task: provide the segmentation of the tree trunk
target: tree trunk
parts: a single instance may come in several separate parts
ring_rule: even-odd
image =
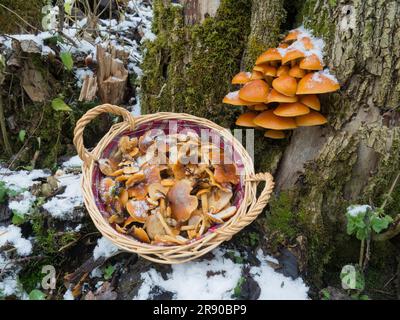
[[[396,1],[352,0],[289,1],[279,0],[238,0],[204,1],[185,1],[184,7],[170,5],[168,1],[155,1],[155,14],[154,29],[159,38],[147,45],[148,51],[143,65],[145,73],[142,82],[144,112],[166,111],[187,112],[207,118],[232,128],[238,108],[220,104],[223,97],[231,88],[230,79],[241,68],[249,68],[260,53],[270,46],[276,46],[284,33],[302,24],[325,40],[325,62],[339,80],[342,89],[337,93],[325,95],[321,98],[322,111],[328,118],[329,124],[321,127],[299,128],[284,143],[261,139],[261,133],[256,136],[255,163],[258,170],[272,170],[276,180],[276,197],[271,203],[265,225],[267,232],[281,233],[284,239],[301,248],[309,278],[317,286],[321,286],[326,265],[335,257],[341,262],[352,263],[358,255],[349,255],[349,248],[358,248],[356,242],[353,247],[345,233],[345,209],[349,204],[364,203],[380,206],[400,167],[400,23],[400,3]],[[400,187],[396,186],[385,212],[395,215],[400,211]],[[219,2],[215,16],[203,19],[204,13],[192,12],[203,3]],[[289,210],[288,226],[282,226],[282,207]],[[392,247],[388,242],[383,246],[390,251]],[[188,12],[195,18],[185,19]],[[189,3],[197,3],[187,10]],[[375,255],[379,256],[381,250],[376,250]]]

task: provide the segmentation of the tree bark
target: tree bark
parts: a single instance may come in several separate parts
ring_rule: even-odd
[[[144,63],[143,91],[144,111],[153,112],[162,110],[185,111],[209,118],[223,125],[233,126],[233,119],[238,113],[232,113],[232,107],[222,106],[219,102],[228,91],[230,78],[241,68],[249,68],[259,54],[269,47],[277,45],[285,32],[302,24],[316,35],[325,39],[325,63],[340,81],[341,89],[338,93],[324,95],[321,100],[322,112],[329,118],[326,126],[294,129],[292,136],[282,143],[256,138],[255,164],[258,170],[271,170],[276,178],[276,206],[284,194],[290,199],[291,223],[297,234],[288,241],[305,239],[303,249],[309,277],[317,287],[322,284],[322,276],[326,265],[332,256],[341,256],[348,246],[349,239],[345,234],[345,209],[349,204],[364,203],[380,206],[400,167],[400,2],[391,0],[325,0],[315,1],[253,0],[251,8],[251,18],[242,19],[241,41],[222,48],[219,52],[228,54],[233,47],[241,51],[241,61],[222,75],[216,71],[214,75],[225,85],[203,88],[204,78],[213,75],[207,72],[202,74],[186,72],[193,62],[193,57],[210,55],[209,34],[196,39],[196,46],[191,43],[193,33],[211,23],[219,23],[225,9],[231,7],[234,0],[222,0],[214,18],[202,22],[195,18],[197,25],[189,27],[183,22],[166,25],[163,15],[156,16],[155,29],[159,39],[150,45]],[[167,90],[172,97],[180,88],[181,79],[191,83],[190,91],[186,85],[185,92],[197,92],[204,98],[202,104],[189,99],[180,100],[181,104],[176,104],[173,99],[153,98],[162,84],[166,84]],[[394,215],[400,212],[400,187],[396,186],[386,209],[387,213]],[[178,63],[173,52],[164,49],[182,44],[186,51]],[[213,29],[213,38],[218,44],[227,33],[227,29]],[[211,58],[204,67],[208,70],[216,70],[221,67],[219,60]],[[159,69],[170,70],[172,60],[174,70],[180,70],[179,76],[169,72],[161,76]],[[168,1],[156,2],[157,7],[172,11]],[[176,22],[189,11],[184,10],[169,20]],[[270,217],[274,218],[274,205],[268,209]],[[215,116],[215,107],[218,113],[225,113],[221,116]],[[154,71],[154,63],[158,64],[158,71]],[[246,7],[246,1],[241,1],[242,8]],[[197,16],[191,7],[190,15]],[[243,11],[238,10],[237,15],[244,15]],[[164,101],[162,108],[159,101]]]

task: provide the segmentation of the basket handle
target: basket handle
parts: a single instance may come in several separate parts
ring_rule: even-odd
[[[218,230],[215,232],[223,234],[226,238],[228,240],[235,234],[254,221],[261,212],[262,212],[269,200],[273,191],[274,185],[273,176],[269,173],[258,173],[247,178],[245,181],[249,181],[256,184],[260,182],[265,182],[264,187],[260,195],[257,199],[249,208],[245,216],[240,217],[237,222],[230,225],[229,227]]]
[[[96,161],[97,159],[85,148],[83,138],[83,133],[86,126],[89,123],[98,116],[103,113],[110,113],[122,116],[125,122],[128,122],[132,130],[135,128],[135,120],[129,111],[123,108],[114,105],[108,104],[104,104],[93,108],[86,112],[78,121],[74,130],[74,137],[73,142],[80,158],[82,159],[85,164],[92,160]]]

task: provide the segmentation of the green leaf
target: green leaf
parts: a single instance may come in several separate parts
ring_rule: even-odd
[[[115,270],[115,267],[112,265],[110,265],[104,269],[103,273],[104,275],[104,279],[107,280],[111,279],[113,274]]]
[[[4,181],[0,181],[0,203],[4,203],[6,199],[8,192],[7,192],[8,190],[6,186]]]
[[[60,55],[61,60],[63,63],[65,67],[68,71],[71,71],[73,67],[74,62],[73,61],[72,56],[70,52],[61,52]]]
[[[13,212],[12,223],[15,225],[19,225],[25,222],[25,217],[19,213],[15,211]]]
[[[26,130],[22,129],[21,131],[20,129],[18,136],[19,140],[23,143],[25,140],[26,134]]]
[[[322,296],[322,300],[330,300],[331,296],[329,291],[326,289],[322,289],[321,292]]]
[[[37,289],[32,290],[29,294],[29,299],[32,300],[45,300],[46,298],[46,294],[41,291]]]
[[[65,0],[64,6],[64,10],[66,14],[71,15],[72,11],[72,7],[74,3],[75,0]]]
[[[240,298],[241,294],[242,287],[245,281],[245,278],[243,277],[241,277],[238,282],[235,288],[234,289],[233,296],[237,298]]]
[[[377,233],[379,233],[384,230],[388,228],[389,224],[394,220],[391,217],[386,215],[387,216],[381,217],[383,218],[376,216],[372,217],[371,222],[372,229]]]
[[[52,100],[52,108],[57,111],[65,111],[70,112],[73,110],[60,98],[56,98]]]

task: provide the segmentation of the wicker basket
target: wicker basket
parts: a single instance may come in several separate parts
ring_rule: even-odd
[[[251,158],[242,145],[233,137],[229,131],[206,119],[201,118],[186,114],[166,113],[159,113],[134,117],[125,109],[108,104],[104,104],[89,110],[77,123],[74,133],[74,143],[79,156],[83,160],[82,171],[82,179],[81,183],[85,205],[95,225],[102,234],[120,248],[127,251],[135,253],[154,262],[168,264],[183,263],[198,258],[215,248],[223,242],[229,240],[232,236],[251,223],[262,211],[270,197],[274,185],[272,176],[268,173],[254,174],[254,166]],[[141,130],[147,130],[154,126],[158,127],[169,120],[179,121],[181,125],[194,127],[211,129],[232,145],[232,149],[238,155],[240,170],[244,170],[241,180],[238,200],[236,204],[238,209],[235,215],[225,223],[217,227],[209,229],[207,233],[200,238],[184,245],[166,246],[152,245],[140,242],[131,237],[118,233],[106,220],[107,215],[99,203],[96,193],[96,179],[100,177],[97,160],[107,154],[107,148],[116,143],[121,135],[134,133]],[[110,113],[122,116],[124,121],[112,126],[109,132],[105,135],[91,152],[86,151],[83,142],[83,131],[88,123],[102,113]],[[258,182],[265,182],[264,188],[257,199],[256,192]]]

